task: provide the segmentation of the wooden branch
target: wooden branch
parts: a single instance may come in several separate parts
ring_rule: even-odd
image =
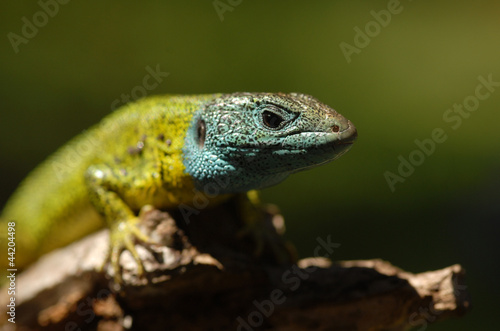
[[[464,271],[458,264],[440,270],[414,274],[401,270],[382,260],[350,261],[334,263],[325,258],[307,258],[294,263],[277,264],[271,246],[285,251],[286,246],[278,233],[282,232],[283,222],[276,210],[271,210],[267,222],[270,228],[278,229],[258,259],[253,253],[255,246],[251,238],[241,238],[237,234],[241,226],[235,219],[235,207],[230,204],[205,211],[189,222],[177,222],[167,213],[152,211],[145,215],[143,231],[156,241],[165,244],[146,248],[138,243],[137,247],[148,275],[144,279],[137,276],[136,265],[128,251],[121,254],[124,285],[120,290],[111,280],[112,272],[109,267],[102,273],[98,271],[104,260],[108,245],[108,231],[104,230],[69,246],[45,256],[17,278],[16,327],[20,330],[108,330],[120,330],[131,327],[138,330],[257,330],[261,329],[284,330],[404,330],[412,326],[420,326],[448,318],[462,316],[470,307],[469,295],[464,284]],[[319,240],[315,253],[330,255],[338,245],[326,237]],[[1,316],[5,330],[14,330],[14,325],[6,322],[6,314],[3,310]],[[0,295],[0,307],[6,307],[6,292],[4,288]],[[175,220],[182,220],[182,216],[172,213]]]

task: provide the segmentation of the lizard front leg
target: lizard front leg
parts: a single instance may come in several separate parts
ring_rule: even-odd
[[[91,202],[98,212],[104,217],[110,232],[110,248],[105,263],[110,262],[114,273],[114,279],[116,283],[121,284],[121,271],[119,263],[120,254],[124,250],[128,250],[132,255],[137,264],[138,275],[144,275],[144,270],[143,265],[134,245],[134,241],[137,239],[145,243],[154,244],[151,239],[140,231],[137,226],[141,217],[141,213],[137,217],[130,205],[126,203],[126,197],[136,197],[135,204],[142,207],[141,211],[147,206],[148,194],[151,195],[151,191],[154,191],[154,185],[153,178],[147,175],[153,172],[143,171],[128,171],[125,169],[116,169],[106,164],[91,165],[87,170],[85,178],[89,193],[89,197]]]

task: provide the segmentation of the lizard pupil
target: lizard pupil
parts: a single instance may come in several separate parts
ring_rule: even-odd
[[[279,128],[284,121],[282,117],[275,113],[270,111],[264,111],[262,114],[263,123],[268,127],[274,129]]]
[[[200,119],[198,122],[197,127],[197,136],[198,144],[200,148],[203,148],[205,142],[206,130],[206,125],[204,120]]]

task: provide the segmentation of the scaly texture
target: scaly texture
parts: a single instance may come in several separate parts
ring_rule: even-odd
[[[126,248],[136,255],[132,243],[134,237],[147,241],[136,228],[140,208],[149,205],[161,209],[187,208],[202,209],[197,202],[200,194],[204,194],[211,205],[219,203],[232,195],[276,184],[292,173],[334,160],[348,150],[356,137],[356,130],[352,123],[330,108],[309,96],[300,94],[264,93],[237,93],[223,95],[163,96],[149,97],[123,107],[106,118],[99,124],[69,142],[41,165],[24,181],[8,203],[2,215],[2,222],[16,220],[17,244],[16,263],[19,268],[46,252],[74,241],[101,227],[103,217],[111,231],[111,260],[116,265],[120,250]]]

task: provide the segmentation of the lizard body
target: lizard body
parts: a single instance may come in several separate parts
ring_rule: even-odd
[[[2,214],[2,222],[16,221],[16,265],[23,268],[44,253],[72,242],[102,227],[104,219],[110,229],[111,243],[111,262],[116,265],[120,251],[126,248],[137,258],[132,243],[134,237],[147,241],[136,229],[137,213],[146,205],[168,210],[185,206],[196,206],[195,195],[201,192],[210,197],[210,205],[217,204],[233,195],[276,184],[292,173],[331,161],[349,150],[357,134],[353,124],[331,108],[304,94],[260,93],[236,93],[183,96],[174,95],[149,97],[127,105],[108,116],[95,126],[69,142],[32,172],[24,181],[8,202]]]

